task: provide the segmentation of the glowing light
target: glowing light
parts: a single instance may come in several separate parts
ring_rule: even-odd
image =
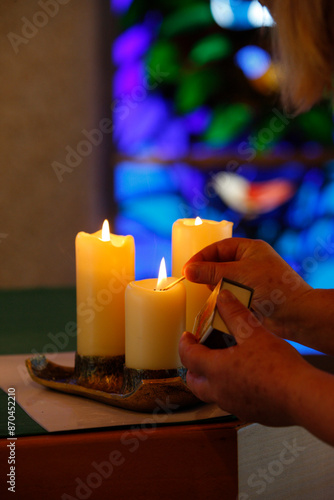
[[[235,57],[235,61],[239,68],[242,70],[246,77],[252,80],[257,79],[264,75],[268,69],[271,63],[271,59],[269,54],[264,50],[257,46],[249,45],[242,48],[236,53]]]
[[[203,223],[201,218],[197,216],[194,223],[195,226],[200,225]]]
[[[267,26],[272,26],[274,22],[267,8],[262,6],[257,0],[239,2],[241,0],[211,0],[210,4],[211,12],[215,22],[221,27],[236,30],[241,30],[252,29]]]
[[[229,0],[212,0],[210,4],[211,12],[214,19],[217,24],[221,27],[228,28],[232,26],[234,22],[234,15]]]
[[[165,282],[167,278],[167,273],[165,260],[166,259],[162,258],[160,265],[157,283],[156,287],[158,290],[164,287],[166,284]]]
[[[106,219],[103,224],[102,229],[102,241],[110,241],[110,232],[109,223],[107,219]]]
[[[257,0],[253,0],[249,6],[247,17],[250,24],[255,27],[272,26],[274,23],[273,19],[269,12],[267,8],[262,6]]]

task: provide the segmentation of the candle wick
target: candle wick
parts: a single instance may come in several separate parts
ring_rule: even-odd
[[[185,279],[185,276],[183,276],[181,277],[167,286],[161,289],[160,290],[160,291],[164,291],[168,290]]]

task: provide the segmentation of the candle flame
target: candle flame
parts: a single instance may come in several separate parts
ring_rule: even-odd
[[[201,218],[197,216],[195,220],[194,226],[195,225],[201,225],[203,223]]]
[[[109,223],[107,219],[106,219],[103,224],[102,229],[102,241],[110,241],[110,232]]]
[[[165,260],[166,259],[162,258],[160,265],[158,277],[157,284],[156,288],[159,289],[163,288],[164,284],[164,282],[167,278],[167,273]]]

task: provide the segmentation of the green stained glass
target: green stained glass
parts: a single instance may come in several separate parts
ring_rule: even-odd
[[[155,43],[148,52],[146,60],[148,65],[153,68],[159,67],[163,68],[164,73],[168,75],[164,78],[166,82],[173,82],[177,81],[179,77],[180,65],[179,56],[177,48],[172,42],[166,40],[162,40]]]
[[[187,31],[199,29],[197,28],[213,25],[214,23],[210,9],[209,2],[205,3],[197,3],[180,9],[165,17],[161,27],[161,33],[165,36],[174,36],[178,34],[182,34]]]
[[[242,103],[238,103],[225,107],[221,107],[217,108],[210,125],[204,137],[211,145],[223,146],[236,139],[239,133],[248,125],[252,118],[253,113],[250,107]]]
[[[273,116],[269,115],[266,120],[261,123],[261,125],[254,129],[248,137],[249,145],[255,149],[257,153],[267,152],[278,142],[286,135],[289,130],[290,121],[286,124],[278,121],[274,114]]]
[[[211,95],[222,86],[221,80],[217,77],[213,71],[204,70],[206,71],[199,71],[183,75],[179,85],[176,91],[175,100],[177,110],[182,113],[186,113],[191,111],[204,104]]]
[[[304,131],[308,136],[310,140],[320,141],[319,142],[324,145],[331,146],[333,142],[332,135],[332,121],[331,116],[327,109],[324,107],[322,108],[315,108],[306,113],[299,116],[296,119]]]
[[[204,64],[227,57],[232,51],[232,44],[230,40],[226,37],[222,35],[218,34],[214,34],[204,38],[198,42],[192,50],[190,54],[190,58],[197,63],[201,65]]]

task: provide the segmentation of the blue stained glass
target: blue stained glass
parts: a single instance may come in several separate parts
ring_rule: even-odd
[[[200,216],[203,219],[218,221],[225,219],[224,214],[219,210],[218,210],[214,207],[208,204],[207,206],[202,209],[199,209],[197,214],[196,215]]]
[[[135,242],[135,270],[136,280],[149,278],[152,277],[157,277],[160,263],[162,257],[165,257],[167,271],[168,275],[171,275],[171,243],[170,238],[164,238],[149,230],[144,225],[122,215],[118,215],[115,219],[115,226],[116,232],[124,234],[130,234],[134,236]]]
[[[284,255],[284,258],[297,258],[300,250],[300,239],[298,233],[290,229],[286,229],[277,241],[275,247],[277,251],[280,255]]]
[[[153,154],[164,160],[174,160],[186,156],[189,149],[189,140],[187,132],[182,119],[171,119],[161,130],[156,140],[156,146],[153,151]]]
[[[165,238],[171,237],[172,226],[176,219],[182,218],[182,209],[184,201],[181,197],[175,194],[161,194],[151,195],[147,194],[146,196],[140,197],[133,199],[127,200],[120,204],[121,211],[124,216],[132,219],[137,222],[142,223],[145,227],[154,232],[158,235]]]
[[[280,227],[278,220],[271,218],[267,218],[269,219],[264,219],[260,224],[258,230],[258,237],[268,242],[273,242],[277,237],[279,233]]]
[[[322,154],[324,148],[318,143],[314,141],[307,141],[302,147],[303,152],[305,156],[311,159],[315,159],[316,158]]]
[[[112,51],[114,63],[118,65],[125,64],[133,61],[144,55],[149,48],[152,36],[148,29],[146,27],[139,25],[135,25],[123,32],[114,42]]]
[[[133,0],[110,0],[110,2],[111,10],[115,11],[115,12],[120,14],[126,12],[130,6],[132,4]]]
[[[271,63],[271,58],[269,54],[264,50],[257,46],[253,45],[249,45],[242,48],[236,53],[235,58],[236,63],[243,72],[247,78],[252,79],[256,79],[261,77],[268,69]]]
[[[186,115],[185,120],[185,125],[189,133],[196,134],[200,134],[205,132],[210,122],[212,114],[210,110],[204,107],[201,107]]]
[[[319,262],[316,268],[314,268],[314,272],[310,273],[307,280],[310,285],[315,288],[320,288],[325,289],[334,288],[334,259],[332,255],[326,262]]]
[[[324,180],[324,173],[318,168],[316,169],[312,169],[306,172],[304,178],[304,182],[307,182],[317,187],[319,187],[323,184]]]
[[[148,96],[143,102],[134,103],[132,108],[127,107],[127,116],[123,120],[121,114],[116,114],[117,108],[114,112],[115,132],[114,137],[120,150],[129,154],[137,154],[142,152],[149,151],[150,141],[153,142],[153,138],[157,136],[158,132],[166,126],[169,115],[167,105],[163,99],[158,96]]]
[[[321,199],[320,197],[318,209],[319,215],[329,215],[333,216],[334,214],[334,182],[332,182],[324,188],[321,194]]]
[[[177,188],[177,180],[172,169],[162,165],[134,162],[129,161],[118,164],[115,168],[114,184],[116,200],[120,201],[156,192],[164,192],[175,191]]]
[[[319,200],[319,188],[317,185],[310,182],[306,182],[301,185],[294,200],[290,206],[288,212],[288,222],[292,227],[301,228],[309,226],[316,216]]]
[[[314,256],[318,259],[316,249],[318,246],[320,241],[325,242],[334,235],[334,221],[330,218],[324,218],[316,221],[305,231],[305,235],[303,249],[309,256]],[[322,260],[321,254],[319,260]]]
[[[330,161],[326,163],[324,167],[326,171],[327,178],[334,181],[334,161]]]
[[[143,87],[144,75],[144,67],[141,61],[122,65],[115,72],[113,80],[113,94],[115,98],[120,100],[131,109],[137,104],[136,98],[136,94],[134,90],[137,86],[141,86],[145,91],[145,87]]]
[[[201,204],[201,198],[206,180],[204,174],[198,170],[189,166],[185,164],[175,164],[173,170],[175,179],[177,180],[179,192],[180,192],[184,199],[196,208],[196,204]]]

